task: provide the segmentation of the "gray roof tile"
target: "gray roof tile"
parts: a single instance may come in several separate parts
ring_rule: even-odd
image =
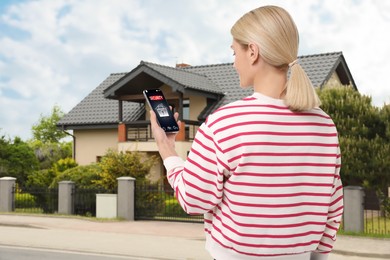
[[[209,112],[220,106],[252,94],[252,89],[243,89],[239,87],[239,78],[234,68],[232,63],[198,66],[192,66],[181,68],[177,68],[160,65],[147,62],[142,62],[139,66],[144,65],[155,71],[168,79],[172,80],[184,88],[188,88],[220,94],[224,94],[224,96],[215,107],[210,108]],[[77,126],[81,126],[109,124],[118,124],[118,101],[110,99],[104,98],[104,90],[113,86],[115,82],[129,74],[123,73],[112,74],[61,119],[58,125],[67,128],[72,129]],[[298,57],[301,65],[306,71],[314,86],[318,87],[326,83],[342,59],[342,52],[329,53],[303,56]],[[143,114],[144,108],[142,104],[130,102],[123,102],[123,117],[125,122],[137,120]]]
[[[115,73],[117,74],[112,74],[107,78],[78,104],[68,113],[59,121],[59,125],[63,126],[72,125],[81,125],[104,124],[109,124],[118,123],[118,100],[113,100],[105,99],[103,93],[104,90],[126,74],[124,73]],[[126,120],[132,120],[136,119],[134,113],[129,111],[134,111],[138,109],[140,105],[135,103],[128,102],[124,102],[124,110],[130,112],[126,114]]]
[[[218,86],[217,84],[208,78],[203,74],[180,68],[176,68],[142,61],[142,63],[146,65],[165,76],[175,81],[181,85],[185,88],[189,88],[194,89],[215,93],[222,94],[223,92]]]
[[[327,82],[337,66],[343,53],[340,52],[329,53],[312,55],[303,56],[299,57],[299,61],[301,65],[306,72],[312,82],[313,86],[317,87],[321,86]]]

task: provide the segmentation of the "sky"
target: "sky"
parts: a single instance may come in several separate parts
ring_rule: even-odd
[[[233,62],[230,28],[243,14],[257,7],[271,4],[283,7],[291,14],[297,25],[300,35],[299,55],[304,55],[342,51],[360,93],[373,97],[373,105],[380,107],[390,103],[390,87],[387,78],[390,72],[390,1],[376,0],[247,0],[243,1],[235,0],[77,0],[0,0],[0,136],[4,135],[11,138],[18,136],[25,140],[32,138],[31,126],[38,123],[40,116],[50,116],[53,106],[59,106],[66,114],[112,73],[128,72],[137,66],[142,60],[170,66],[180,63],[199,65]]]

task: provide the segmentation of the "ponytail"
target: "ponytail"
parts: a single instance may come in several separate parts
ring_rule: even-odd
[[[287,66],[290,68],[290,76],[287,82],[286,86],[286,90],[284,98],[284,101],[291,111],[304,111],[312,109],[320,106],[321,102],[308,76],[296,59]]]
[[[269,64],[284,71],[288,72],[288,67],[290,70],[290,76],[287,82],[284,92],[284,103],[293,111],[303,111],[312,109],[320,106],[320,101],[310,80],[300,64],[295,60],[289,64],[288,63],[298,56],[299,37],[298,30],[292,18],[288,12],[282,8],[275,6],[264,6],[255,9],[247,13],[236,22],[231,29],[231,34],[236,41],[243,44],[255,43],[261,50],[259,54],[264,61]]]

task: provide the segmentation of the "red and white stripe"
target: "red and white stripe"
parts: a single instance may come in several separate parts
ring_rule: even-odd
[[[254,95],[221,108],[211,115],[198,131],[186,162],[177,157],[170,157],[163,162],[167,168],[169,181],[176,192],[178,201],[188,214],[205,214],[205,230],[207,237],[207,246],[215,259],[230,253],[233,259],[254,259],[258,257],[281,256],[316,251],[323,253],[331,251],[339,227],[343,209],[342,186],[339,173],[341,162],[340,152],[336,128],[331,118],[320,109],[315,109],[302,113],[290,111],[281,100],[277,100],[255,93]]]

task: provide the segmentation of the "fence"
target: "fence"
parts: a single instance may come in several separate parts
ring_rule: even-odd
[[[58,203],[59,193],[58,188],[34,187],[19,187],[16,184],[13,188],[14,199],[12,207],[15,212],[26,213],[34,213],[53,214],[58,213]],[[73,214],[83,216],[89,216],[93,217],[96,216],[96,194],[115,193],[116,191],[101,189],[87,189],[74,187],[72,191]]]
[[[58,211],[58,188],[34,187],[18,187],[16,184],[13,188],[14,198],[14,203],[13,207],[15,212],[30,213],[41,213],[50,214],[54,213]]]
[[[11,211],[27,213],[64,214],[74,214],[86,216],[96,216],[96,194],[109,193],[117,193],[117,216],[129,220],[157,220],[199,222],[203,222],[203,216],[192,216],[185,213],[177,202],[172,189],[167,185],[159,184],[135,183],[135,179],[128,177],[118,178],[118,191],[94,189],[86,189],[74,188],[74,182],[61,182],[59,189],[32,187],[20,187],[15,184],[15,178],[3,177],[0,181],[0,212],[7,212]],[[368,234],[390,234],[390,199],[387,194],[382,194],[363,189],[359,187],[345,187],[344,194],[345,209],[343,220],[344,231],[361,232]]]
[[[377,234],[384,235],[390,234],[390,209],[389,204],[390,200],[389,195],[382,192],[366,189],[364,192],[364,233],[369,234]]]
[[[114,190],[98,189],[88,189],[84,188],[74,187],[72,191],[73,201],[73,214],[82,216],[86,216],[95,217],[96,215],[96,194],[116,193],[116,191]]]
[[[375,234],[386,235],[390,234],[390,218],[389,214],[384,212],[380,210],[365,210],[364,213],[364,233],[369,234]]]
[[[171,221],[194,222],[203,222],[203,215],[188,215],[181,207],[175,198],[173,189],[169,186],[160,184],[136,183],[135,192],[135,219],[140,220],[167,220]]]

